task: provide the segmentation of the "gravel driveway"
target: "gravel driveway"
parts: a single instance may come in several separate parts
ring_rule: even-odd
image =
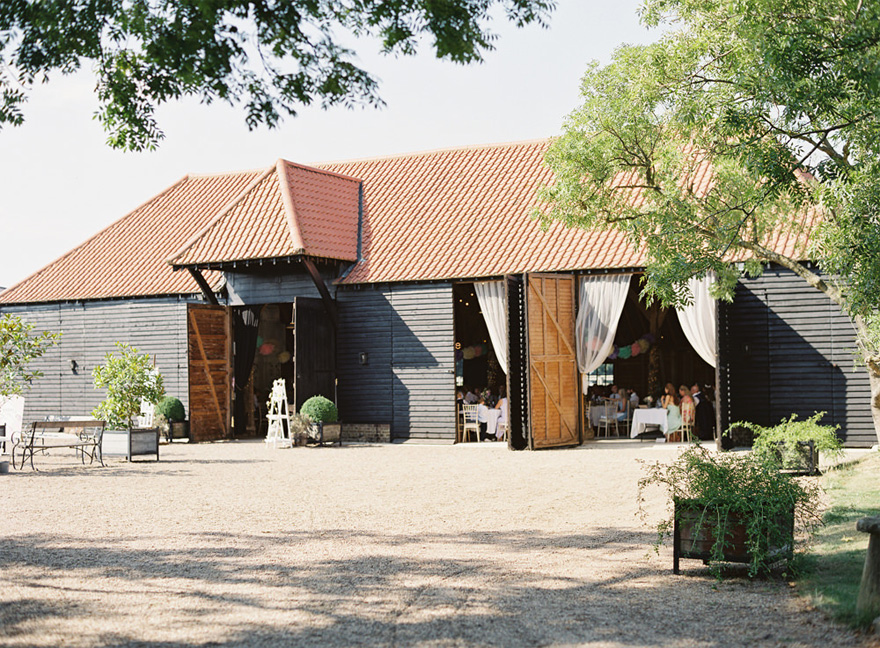
[[[571,450],[514,453],[495,443],[453,446],[395,445],[269,450],[260,442],[162,446],[162,461],[131,464],[112,458],[106,468],[79,466],[67,454],[36,459],[41,472],[21,471],[0,477],[0,646],[616,646],[813,646],[818,647],[875,645],[829,623],[794,598],[787,583],[731,579],[717,585],[699,561],[684,561],[681,576],[671,574],[671,549],[649,552],[653,532],[636,517],[636,483],[641,471],[638,460],[670,460],[678,448],[659,444],[602,442]],[[660,516],[665,505],[658,491],[649,513]]]

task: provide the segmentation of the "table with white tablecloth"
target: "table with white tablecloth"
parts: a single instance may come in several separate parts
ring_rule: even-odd
[[[631,438],[635,438],[640,434],[644,432],[647,425],[659,425],[665,436],[668,428],[667,419],[667,410],[660,408],[641,408],[633,411],[632,423],[630,434]]]

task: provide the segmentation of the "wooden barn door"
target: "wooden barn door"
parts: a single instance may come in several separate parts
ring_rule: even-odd
[[[294,396],[295,411],[299,411],[303,403],[312,396],[321,395],[336,403],[335,342],[335,333],[332,323],[321,299],[314,298],[294,297],[292,318],[294,341],[294,354],[293,358],[295,371]]]
[[[231,430],[231,324],[227,307],[190,304],[188,308],[188,331],[190,436],[193,441],[208,441],[229,438]]]
[[[578,411],[579,403],[575,334],[576,278],[572,275],[544,274],[528,274],[526,284],[527,336],[528,342],[530,448],[535,449],[579,445]]]

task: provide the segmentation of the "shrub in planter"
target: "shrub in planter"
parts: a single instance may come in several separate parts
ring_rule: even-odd
[[[158,403],[156,409],[157,413],[162,415],[168,422],[180,422],[185,420],[186,416],[185,409],[182,403],[177,397],[167,396]]]
[[[95,418],[107,421],[109,429],[123,429],[133,427],[135,418],[140,414],[141,400],[155,404],[165,395],[162,377],[155,368],[149,355],[139,353],[137,348],[117,341],[118,356],[111,353],[106,353],[104,365],[95,367],[92,372],[95,388],[107,388],[106,397],[92,413]]]
[[[641,511],[650,486],[660,486],[666,491],[673,506],[672,514],[658,523],[655,550],[678,528],[678,537],[688,540],[674,546],[674,560],[676,565],[679,556],[703,559],[718,576],[722,562],[747,562],[749,577],[766,572],[782,558],[791,556],[793,548],[793,532],[795,525],[810,532],[821,522],[818,488],[814,483],[801,480],[780,471],[776,462],[756,453],[716,453],[696,444],[685,450],[670,464],[647,464],[645,476],[638,482]]]
[[[817,471],[818,457],[812,453],[824,452],[832,456],[838,456],[842,451],[842,445],[836,433],[840,426],[820,425],[819,421],[826,413],[817,411],[814,415],[804,420],[797,420],[797,415],[793,414],[787,419],[783,419],[777,426],[765,427],[749,422],[738,422],[733,426],[746,428],[754,433],[753,451],[757,454],[777,463],[781,469],[800,473],[813,474]]]
[[[300,414],[308,418],[310,422],[317,423],[332,423],[338,421],[338,411],[334,403],[325,397],[319,395],[307,399],[303,404],[300,410]]]

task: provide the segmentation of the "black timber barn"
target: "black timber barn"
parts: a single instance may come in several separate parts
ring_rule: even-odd
[[[389,425],[392,440],[455,441],[456,351],[464,327],[458,304],[474,281],[505,280],[509,297],[509,383],[511,394],[511,444],[515,447],[568,446],[581,441],[578,379],[570,358],[560,360],[553,385],[535,376],[535,367],[571,344],[562,334],[577,309],[576,277],[584,273],[638,273],[643,259],[618,235],[552,227],[543,233],[530,218],[537,187],[551,178],[542,161],[548,141],[466,148],[308,167],[281,161],[269,168],[245,173],[186,177],[50,265],[0,295],[0,313],[16,313],[42,330],[64,331],[60,344],[36,364],[46,374],[26,393],[26,420],[61,413],[84,414],[100,402],[101,394],[92,387],[91,370],[121,340],[153,355],[170,394],[180,397],[189,412],[195,441],[246,435],[240,405],[262,396],[242,387],[252,379],[235,368],[242,356],[255,355],[251,376],[281,374],[289,379],[295,406],[312,394],[333,391],[343,422]],[[869,407],[867,375],[855,362],[853,325],[831,301],[786,270],[770,267],[760,278],[741,280],[733,303],[718,305],[718,392],[722,427],[741,419],[769,425],[792,413],[827,412],[825,422],[838,424],[847,447],[866,447],[876,443]],[[683,353],[666,368],[677,382],[715,370]],[[642,360],[615,361],[626,375],[639,376]],[[262,323],[247,337],[248,312]]]

